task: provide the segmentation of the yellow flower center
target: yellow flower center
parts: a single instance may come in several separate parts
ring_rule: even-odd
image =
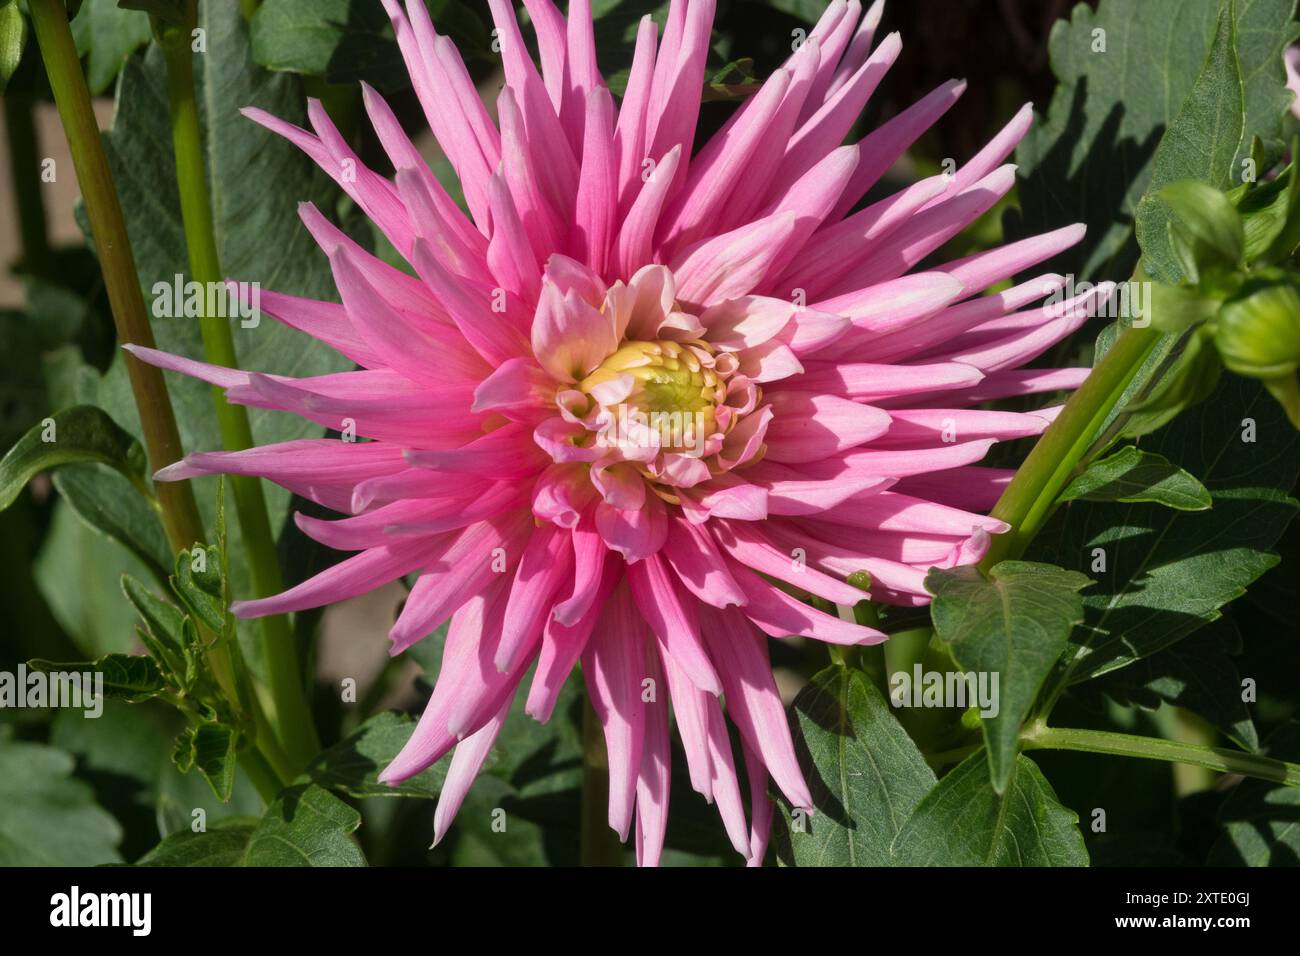
[[[695,422],[703,435],[712,434],[716,427],[715,408],[725,399],[727,390],[723,377],[712,365],[713,348],[699,341],[684,343],[662,341],[627,341],[578,385],[581,390],[588,393],[598,385],[614,381],[625,375],[632,377],[634,387],[623,403],[630,409],[651,416],[652,427],[659,427],[655,421],[667,424],[666,416],[675,416]]]

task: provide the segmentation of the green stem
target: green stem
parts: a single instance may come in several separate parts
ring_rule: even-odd
[[[167,65],[173,141],[184,229],[192,277],[198,283],[217,283],[223,280],[215,234],[195,89],[190,36],[195,23],[195,1],[190,0],[185,25],[163,27],[160,40]],[[287,616],[275,615],[262,618],[260,625],[269,681],[266,717],[297,769],[302,769],[321,749],[304,690],[304,676]],[[259,599],[283,591],[283,580],[261,483],[256,477],[234,475],[230,479],[254,592]],[[221,389],[213,387],[213,398],[224,449],[241,451],[254,445],[247,409],[226,402]],[[200,322],[206,360],[230,368],[238,367],[229,318],[221,315],[204,315]]]
[[[256,749],[250,749],[241,753],[238,759],[239,765],[247,775],[268,807],[273,801],[284,785],[264,757]]]
[[[29,11],[56,106],[66,135],[83,198],[119,341],[151,348],[156,346],[145,308],[142,292],[119,199],[110,171],[65,10],[63,0],[29,0]],[[157,469],[181,459],[183,451],[172,406],[161,371],[127,354],[125,360],[149,459]],[[189,481],[160,483],[155,490],[165,532],[175,552],[207,539]],[[239,701],[237,676],[229,648],[223,640],[210,643],[206,663],[228,701]],[[267,784],[260,765],[253,771]]]
[[[616,834],[610,827],[608,821],[608,758],[601,724],[589,700],[584,703],[583,734],[583,777],[581,801],[580,860],[582,866],[621,866],[623,862],[623,849]]]
[[[1160,338],[1160,333],[1152,329],[1130,328],[1124,332],[1042,436],[1017,472],[990,514],[1013,526],[1007,534],[996,536],[981,566],[986,570],[1004,559],[1019,557],[1053,512],[1059,495],[1073,477],[1093,444],[1093,439]]]
[[[1300,766],[1272,758],[1228,749],[1148,737],[1093,730],[1052,728],[1041,722],[1025,727],[1021,741],[1024,750],[1045,749],[1064,750],[1133,757],[1187,764],[1222,773],[1235,773],[1293,786],[1300,786]]]
[[[155,348],[123,216],[62,0],[30,0],[29,11],[58,111],[67,137],[120,342]],[[157,469],[179,460],[183,453],[177,425],[161,371],[128,355],[125,360],[150,460]],[[189,482],[160,483],[157,493],[169,542],[178,551],[204,539],[204,530]]]
[[[8,139],[13,193],[22,243],[22,268],[30,276],[47,276],[49,268],[49,247],[46,215],[42,197],[39,146],[33,118],[34,97],[28,93],[10,89],[2,99]]]

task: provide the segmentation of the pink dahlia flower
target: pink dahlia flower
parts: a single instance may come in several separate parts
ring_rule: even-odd
[[[871,645],[887,635],[814,608],[791,592],[850,607],[865,596],[845,578],[866,571],[874,601],[924,605],[926,569],[975,562],[1004,524],[985,516],[1009,474],[977,465],[994,442],[1041,433],[1056,409],[1021,414],[979,408],[990,400],[1076,388],[1087,371],[1021,369],[1087,319],[1089,299],[1034,306],[1065,283],[1049,274],[988,296],[979,293],[1075,244],[1083,230],[1075,226],[918,273],[908,271],[991,207],[1013,186],[1013,168],[1002,164],[1032,121],[1029,107],[953,175],[929,178],[854,213],[860,199],[965,89],[950,81],[855,144],[840,145],[901,48],[897,34],[874,43],[881,6],[834,0],[804,45],[692,156],[714,2],[673,0],[662,38],[649,17],[641,22],[626,94],[617,106],[597,70],[590,2],[573,0],[567,21],[548,0],[526,0],[542,61],[533,65],[509,0],[490,0],[506,73],[493,122],[451,41],[437,34],[422,2],[384,0],[427,120],[463,185],[468,217],[451,201],[376,91],[365,88],[364,104],[397,173],[391,180],[363,166],[317,102],[309,104],[312,133],[252,109],[247,115],[294,142],[332,175],[414,268],[415,278],[366,253],[309,204],[301,217],[329,257],[342,305],[264,292],[263,311],[341,351],[359,370],[303,379],[216,367],[138,348],[140,359],[223,386],[229,401],[293,412],[334,430],[350,419],[364,442],[325,439],[194,455],[158,474],[163,480],[226,472],[264,477],[349,517],[328,521],[298,514],[298,527],[320,543],[357,554],[280,595],[235,606],[242,617],[299,611],[362,594],[410,573],[419,576],[389,636],[396,655],[450,619],[440,676],[415,733],[381,778],[400,782],[455,750],[434,820],[442,837],[526,682],[526,712],[544,722],[578,661],[609,749],[609,824],[624,840],[634,827],[637,860],[657,863],[665,836],[670,764],[670,702],[694,789],[716,803],[733,846],[754,865],[763,859],[772,817],[768,778],[794,806],[812,808],[767,654],[766,637]],[[752,802],[747,823],[722,703],[740,736]]]

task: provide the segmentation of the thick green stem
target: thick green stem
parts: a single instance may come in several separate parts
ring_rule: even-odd
[[[1134,757],[1186,764],[1222,773],[1235,773],[1294,786],[1300,786],[1300,765],[1250,753],[1163,739],[1092,730],[1051,728],[1040,722],[1026,727],[1020,739],[1024,750],[1045,749],[1064,750]]]
[[[1068,402],[1034,447],[993,509],[992,516],[1011,524],[1010,532],[995,537],[981,567],[987,570],[1002,560],[1019,557],[1053,512],[1060,493],[1074,476],[1106,419],[1159,340],[1160,333],[1152,329],[1128,328]]]
[[[12,192],[17,213],[22,243],[22,268],[28,275],[47,276],[49,269],[49,247],[46,215],[42,197],[39,147],[33,117],[34,97],[29,93],[11,90],[2,98],[8,139]]]
[[[590,702],[584,703],[583,734],[583,779],[581,799],[580,861],[582,866],[621,866],[623,862],[623,849],[616,834],[610,827],[608,821],[608,757],[601,724]]]
[[[190,0],[185,25],[164,27],[160,41],[167,64],[172,131],[183,222],[192,278],[201,284],[222,282],[195,90],[190,36],[195,23],[195,3]],[[265,702],[268,720],[296,768],[301,770],[320,749],[304,687],[304,678],[287,616],[275,615],[261,619],[263,651],[269,679],[269,694]],[[283,580],[262,487],[258,478],[235,475],[230,479],[254,592],[260,598],[283,591]],[[227,450],[244,450],[254,445],[246,408],[226,402],[221,389],[213,388],[213,397],[223,445]],[[228,316],[204,315],[200,321],[206,359],[213,364],[234,368],[238,365]]]
[[[103,275],[119,341],[149,347],[155,346],[118,197],[111,175],[62,0],[30,0],[29,10],[55,101],[67,137]],[[150,460],[157,469],[181,459],[183,452],[175,418],[161,372],[128,355],[125,360]],[[189,482],[161,483],[157,490],[164,526],[173,548],[178,551],[204,539],[203,527]]]
[[[265,758],[254,748],[241,753],[238,761],[240,767],[249,778],[267,806],[273,802],[283,786],[282,782]]]

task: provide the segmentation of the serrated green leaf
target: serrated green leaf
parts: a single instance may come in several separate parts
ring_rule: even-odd
[[[924,581],[933,598],[932,613],[937,635],[946,642],[957,664],[970,673],[998,675],[995,714],[980,717],[989,756],[988,763],[996,793],[1003,793],[1014,771],[1020,727],[1031,710],[1040,688],[1067,647],[1071,631],[1083,618],[1083,604],[1079,592],[1092,584],[1088,576],[1049,565],[1005,560],[992,568],[987,578],[974,566],[945,570],[933,569]]]
[[[137,866],[195,867],[228,867],[240,865],[257,825],[257,818],[234,818],[214,822],[203,832],[182,830],[171,834],[136,862]]]
[[[325,790],[311,785],[298,785],[283,792],[260,819],[236,818],[216,823],[202,833],[180,831],[168,837],[141,859],[138,866],[365,866],[365,860],[352,834],[361,823],[361,815]]]
[[[390,796],[425,798],[436,798],[440,791],[450,757],[442,760],[429,769],[402,783],[392,786],[378,782],[378,774],[397,754],[409,739],[416,722],[405,715],[390,711],[372,717],[346,739],[322,752],[307,769],[307,775],[315,783],[324,788],[338,790],[354,797]]]
[[[244,866],[365,866],[364,856],[352,835],[361,823],[361,816],[357,811],[322,788],[312,785],[297,785],[284,791],[267,811],[253,831],[242,859]]]
[[[917,807],[892,844],[895,864],[909,866],[1087,866],[1088,856],[1075,813],[1060,804],[1052,788],[1032,760],[1022,755],[1015,757],[1014,771],[1005,794],[999,797],[992,786],[984,752],[969,757],[938,782]]]
[[[1126,446],[1119,451],[1095,462],[1063,491],[1059,500],[1087,499],[1091,501],[1152,502],[1183,511],[1202,511],[1211,507],[1212,499],[1204,486],[1185,470],[1177,467],[1162,456],[1131,446]]]
[[[70,24],[78,53],[87,60],[87,82],[92,94],[100,95],[110,87],[128,59],[140,47],[150,42],[151,34],[148,16],[136,10],[125,9],[114,0],[85,0]]]
[[[10,506],[27,483],[38,473],[67,464],[95,462],[111,466],[140,487],[143,480],[144,456],[140,445],[103,410],[92,406],[77,406],[51,415],[48,422],[35,425],[0,459],[0,509]]]
[[[221,552],[216,546],[200,546],[180,552],[176,559],[175,572],[170,579],[173,591],[184,607],[188,609],[198,622],[217,635],[225,634],[227,627],[227,612],[223,579],[221,573]]]
[[[46,673],[57,672],[102,675],[104,697],[136,703],[151,699],[166,688],[160,670],[152,658],[138,655],[110,654],[90,662],[75,662],[61,663],[36,658],[27,663],[30,668]],[[83,688],[83,693],[90,693],[90,688]]]
[[[174,605],[160,598],[144,585],[128,575],[122,575],[121,584],[123,592],[139,614],[154,637],[179,651],[184,646],[181,635],[185,617],[184,613]]]
[[[185,773],[196,768],[212,788],[215,795],[224,803],[229,801],[233,792],[240,734],[236,729],[227,725],[209,721],[198,725],[188,725],[177,739],[173,759],[178,769]]]
[[[1205,61],[1215,34],[1220,4],[1182,0],[1100,0],[1095,9],[1077,3],[1069,19],[1055,23],[1049,41],[1052,70],[1059,81],[1045,118],[1028,133],[1017,152],[1019,179],[1018,195],[1025,219],[1015,235],[1035,235],[1071,222],[1087,222],[1090,230],[1083,242],[1051,263],[1052,270],[1095,279],[1127,279],[1138,257],[1132,224],[1139,203],[1152,181],[1153,158],[1158,142],[1188,96]],[[1297,36],[1293,0],[1241,0],[1237,7],[1238,54],[1243,82],[1246,130],[1265,139],[1277,139],[1288,102],[1282,67],[1282,52]],[[1232,138],[1236,168],[1247,153],[1252,135]],[[1196,144],[1202,155],[1223,147],[1225,136]],[[1102,40],[1106,52],[1093,52]],[[1210,90],[1215,99],[1225,91]]]
[[[0,732],[0,852],[0,866],[90,866],[121,861],[117,849],[122,833],[116,820],[96,804],[91,787],[73,777],[74,759],[62,750],[40,744],[12,740]]]
[[[890,711],[887,700],[860,671],[834,665],[815,676],[793,701],[796,749],[814,801],[815,815],[786,824],[786,834],[778,836],[778,855],[784,862],[800,866],[852,866],[889,865],[891,843],[911,813],[936,781],[919,750]],[[790,822],[793,809],[785,804],[785,819]]]

